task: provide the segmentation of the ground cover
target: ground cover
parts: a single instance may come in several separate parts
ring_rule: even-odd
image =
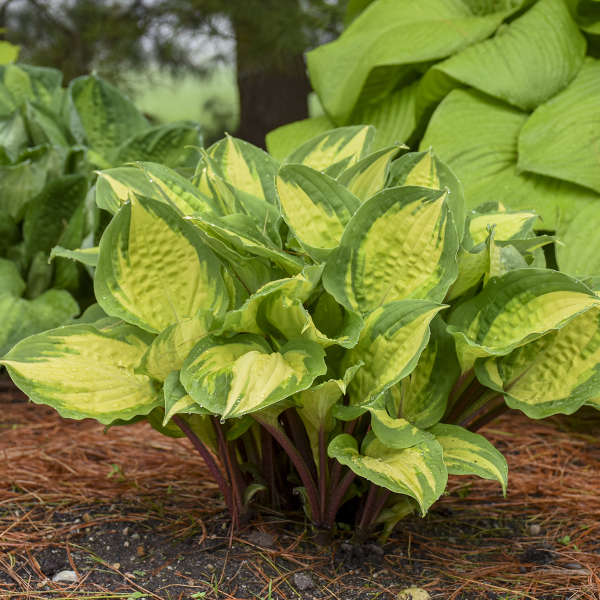
[[[533,422],[512,414],[485,429],[485,434],[507,457],[510,469],[509,494],[504,500],[494,482],[468,478],[451,478],[447,493],[424,519],[410,518],[403,522],[382,547],[371,541],[357,548],[344,534],[330,545],[320,546],[300,513],[287,517],[274,513],[252,518],[233,533],[216,486],[185,439],[165,438],[144,424],[108,430],[90,420],[78,422],[62,419],[51,409],[14,401],[23,397],[5,381],[0,384],[0,470],[0,597],[8,599],[95,598],[221,599],[272,598],[391,599],[405,586],[417,585],[428,590],[433,598],[456,600],[529,598],[535,600],[600,598],[600,500],[596,489],[600,470],[600,443],[595,436],[562,431],[560,423],[548,421]],[[52,583],[51,578],[63,570],[75,570],[81,579],[75,584]]]

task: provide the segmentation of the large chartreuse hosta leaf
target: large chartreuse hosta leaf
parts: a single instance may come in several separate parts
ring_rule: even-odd
[[[88,145],[92,150],[91,161],[104,168],[112,165],[118,148],[129,139],[148,128],[148,122],[137,108],[112,85],[93,75],[78,77],[69,84],[70,128],[78,142]]]
[[[588,59],[574,81],[563,91],[535,110],[522,129],[519,138],[519,153],[518,168],[566,180],[600,192],[600,172],[598,156],[600,149],[600,123],[598,117],[598,106],[600,102],[600,61]]]
[[[460,0],[377,0],[350,25],[338,40],[319,47],[308,54],[307,59],[311,81],[327,112],[338,123],[346,122],[362,92],[373,100],[391,91],[417,64],[446,57],[473,43],[486,38],[495,31],[502,21],[521,2],[486,2],[476,10]]]
[[[434,435],[436,440],[443,447],[443,459],[449,474],[458,475],[476,475],[485,479],[492,479],[498,481],[501,485],[504,493],[506,493],[508,469],[506,461],[502,454],[483,436],[469,431],[459,426],[439,423],[428,431]]]
[[[557,236],[562,243],[556,245],[556,256],[560,270],[574,276],[579,277],[593,275],[600,275],[600,237],[598,233],[600,222],[600,204],[592,204],[580,211],[568,225],[558,228]]]
[[[454,56],[432,67],[425,75],[418,86],[417,113],[428,116],[432,108],[454,87],[466,85],[527,111],[532,110],[564,88],[575,77],[583,62],[587,43],[572,18],[564,0],[540,0],[522,16],[499,30],[496,36],[466,48]]]
[[[442,300],[457,274],[456,254],[458,249],[457,233],[446,205],[446,192],[408,186],[387,189],[375,195],[361,205],[344,230],[339,247],[332,252],[328,258],[323,276],[324,288],[350,310],[367,314],[386,303],[409,297],[425,297],[435,301]]]
[[[574,318],[558,331],[550,333],[533,342],[515,350],[506,356],[476,361],[476,374],[483,384],[503,394],[509,406],[520,410],[532,418],[542,418],[558,413],[572,413],[585,404],[600,396],[600,309],[593,308]]]
[[[309,141],[316,136],[320,135],[334,128],[335,125],[327,116],[323,115],[317,117],[313,117],[290,123],[279,127],[269,132],[265,137],[266,146],[270,154],[278,160],[283,160],[296,149],[299,145]]]
[[[100,254],[94,282],[97,301],[107,313],[137,325],[148,331],[159,332],[170,325],[194,316],[201,311],[211,311],[216,315],[221,314],[228,308],[229,298],[223,277],[223,266],[208,247],[204,244],[195,228],[170,207],[163,203],[148,199],[135,199],[122,207],[106,229],[100,243]]]
[[[433,114],[421,144],[422,149],[433,147],[440,158],[448,164],[463,184],[467,209],[474,208],[491,200],[505,204],[508,208],[534,210],[542,219],[541,229],[554,229],[559,221],[563,223],[569,222],[578,211],[593,202],[600,202],[600,196],[592,191],[557,179],[520,171],[517,166],[519,134],[528,117],[525,113],[473,91],[455,90],[448,95]]]
[[[149,377],[134,372],[151,339],[148,334],[129,324],[118,324],[101,328],[86,324],[63,327],[29,337],[17,344],[1,362],[7,368],[12,379],[34,402],[47,404],[55,408],[62,416],[78,419],[92,417],[105,424],[146,414],[163,403],[159,393]]]
[[[318,261],[325,258],[331,249],[337,247],[347,224],[360,205],[360,200],[334,179],[312,168],[297,164],[283,166],[276,179],[276,187],[284,218],[290,229],[308,254]]]
[[[506,355],[513,350],[532,341],[553,330],[558,330],[578,315],[600,304],[600,299],[584,284],[559,272],[546,269],[524,268],[510,271],[501,277],[491,279],[478,295],[458,306],[451,315],[449,321],[449,332],[455,336],[457,348],[463,369],[470,367],[477,357]]]
[[[247,334],[228,339],[209,336],[196,345],[184,363],[181,373],[181,382],[189,394],[199,405],[224,418],[237,417],[264,409],[298,392],[309,388],[316,377],[325,373],[324,352],[320,346],[310,341],[294,340],[282,347],[279,352],[273,352],[264,339],[258,336]]]
[[[364,365],[354,376],[349,389],[351,399],[353,404],[367,404],[410,373],[414,368],[429,338],[429,324],[436,314],[445,307],[425,300],[402,300],[387,304],[371,313],[367,318],[358,343],[344,358],[347,367],[364,361]]]
[[[379,440],[373,436],[367,436],[359,453],[356,439],[346,433],[333,438],[328,447],[328,454],[348,467],[358,475],[393,492],[410,496],[416,500],[423,515],[444,491],[447,481],[447,470],[444,464],[442,446],[435,440],[428,440],[406,449],[392,449],[387,447]]]

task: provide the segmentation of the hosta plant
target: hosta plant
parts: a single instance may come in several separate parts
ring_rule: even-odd
[[[34,402],[48,404],[70,419],[91,417],[109,426],[146,419],[166,435],[187,435],[219,485],[235,524],[253,504],[284,508],[299,498],[309,518],[318,527],[333,528],[343,507],[347,518],[353,512],[359,536],[380,522],[387,530],[414,508],[423,514],[444,492],[449,474],[476,475],[507,485],[507,465],[502,455],[477,430],[511,406],[535,418],[592,404],[600,395],[600,299],[588,285],[545,266],[543,247],[553,239],[532,234],[536,213],[510,211],[495,203],[465,214],[461,184],[433,152],[409,153],[398,145],[370,152],[374,131],[370,126],[333,129],[298,148],[281,164],[257,148],[228,136],[205,151],[190,182],[168,169],[110,169],[100,173],[95,200],[114,214],[95,252],[71,254],[95,265],[94,286],[97,302],[78,322],[29,337],[15,346],[2,360],[14,381]]]
[[[66,89],[61,86],[62,74],[57,70],[18,64],[8,64],[0,67],[0,353],[4,354],[15,342],[30,334],[61,324],[79,313],[78,303],[85,305],[93,296],[91,281],[86,271],[71,261],[61,257],[49,264],[50,251],[55,245],[63,248],[62,252],[95,244],[94,238],[104,223],[89,193],[95,181],[94,169],[120,165],[134,160],[155,161],[183,170],[193,170],[198,152],[187,145],[198,146],[201,142],[196,124],[184,123],[152,127],[136,107],[114,87],[94,75],[77,78]]]
[[[397,140],[425,150],[432,145],[439,157],[451,167],[463,184],[467,208],[472,209],[492,198],[515,210],[535,209],[541,217],[535,229],[555,231],[563,243],[556,248],[559,269],[576,276],[600,274],[600,237],[595,234],[600,224],[600,172],[598,168],[600,83],[599,39],[600,29],[600,2],[589,0],[389,0],[349,2],[348,26],[339,38],[308,53],[307,60],[311,82],[326,112],[323,116],[283,127],[266,137],[270,151],[284,154],[304,135],[311,137],[330,127],[354,124],[374,124],[379,130],[375,145],[383,147]]]

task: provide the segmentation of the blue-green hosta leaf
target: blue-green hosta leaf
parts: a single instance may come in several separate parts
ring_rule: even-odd
[[[600,175],[598,167],[598,154],[600,146],[600,124],[598,120],[598,104],[600,100],[600,60],[588,59],[575,79],[566,89],[537,108],[522,128],[519,137],[519,154],[518,165],[519,169],[525,170],[566,180],[600,192]]]
[[[458,306],[451,314],[449,320],[449,331],[455,338],[463,371],[471,366],[476,357],[507,355],[514,349],[538,338],[550,331],[561,328],[578,315],[600,304],[600,299],[584,284],[559,272],[546,269],[525,268],[511,271],[498,278],[492,278],[478,295]]]
[[[360,200],[343,185],[327,175],[304,165],[292,164],[281,167],[276,179],[276,188],[284,219],[292,232],[309,255],[318,262],[325,259],[331,250],[338,245],[347,224],[360,205]]]
[[[0,357],[4,354],[18,341],[30,335],[61,325],[79,313],[79,305],[67,291],[52,289],[43,293],[32,300],[27,300],[8,294],[0,294],[0,321],[3,325],[0,329]]]
[[[4,258],[0,258],[0,296],[7,294],[12,296],[19,297],[22,295],[26,287],[18,269],[14,262]]]
[[[178,369],[169,373],[165,379],[163,388],[164,404],[164,411],[163,426],[166,426],[173,416],[179,414],[189,414],[208,415],[210,412],[198,405],[187,393],[180,381],[180,374]]]
[[[557,236],[562,243],[556,245],[556,258],[561,271],[576,277],[592,275],[600,275],[600,237],[598,233],[600,226],[600,204],[591,204],[579,212],[569,224],[563,227],[559,226]]]
[[[70,110],[69,117],[71,131],[78,142],[89,146],[93,151],[90,159],[103,169],[112,166],[120,146],[129,139],[149,128],[147,121],[130,100],[123,96],[117,88],[94,75],[77,77],[70,84],[68,89]]]
[[[466,85],[526,111],[534,109],[563,89],[575,76],[583,63],[586,50],[586,41],[570,14],[564,0],[540,0],[527,12],[509,24],[499,29],[497,35],[468,47],[445,61],[434,65],[424,76],[419,85],[417,111],[420,117],[428,117],[435,105],[454,87]]]
[[[307,141],[287,156],[284,163],[300,163],[319,171],[325,171],[333,177],[337,176],[345,169],[350,167],[368,154],[375,134],[374,128],[370,126],[349,126],[335,129],[325,132]]]
[[[169,373],[180,370],[189,353],[200,340],[211,332],[212,318],[210,314],[205,313],[186,318],[169,326],[156,337],[148,348],[141,360],[139,370],[159,381],[165,381]]]
[[[323,115],[298,121],[281,126],[271,131],[267,134],[265,139],[267,148],[269,152],[275,159],[280,161],[290,154],[300,145],[308,141],[316,136],[334,128],[335,125],[327,116]]]
[[[97,267],[99,256],[99,247],[82,248],[71,250],[58,245],[52,248],[50,255],[50,261],[56,257],[71,259],[90,267]]]
[[[390,398],[393,408],[393,414],[397,414],[421,429],[426,429],[437,423],[442,417],[446,409],[448,397],[461,372],[455,350],[453,338],[446,332],[446,325],[439,315],[430,322],[430,337],[427,345],[421,354],[416,367],[410,374],[396,385],[390,388]]]
[[[234,214],[221,217],[215,215],[203,214],[189,217],[192,223],[206,235],[227,246],[231,250],[268,259],[289,274],[295,274],[301,271],[305,262],[300,258],[283,250],[274,243],[262,230],[258,228],[254,219],[247,214]]]
[[[469,431],[459,426],[439,423],[429,430],[442,447],[444,462],[449,474],[458,475],[476,475],[482,478],[495,480],[500,483],[504,494],[506,494],[508,471],[508,466],[503,455],[483,436]]]
[[[112,213],[116,213],[120,206],[134,196],[150,198],[161,201],[175,208],[183,215],[189,215],[203,211],[213,212],[219,209],[211,198],[203,195],[186,179],[175,171],[165,166],[156,163],[146,162],[140,162],[135,166],[119,167],[99,172],[96,187],[96,202],[98,206]]]
[[[328,446],[328,454],[360,476],[395,493],[408,495],[416,500],[423,515],[445,490],[447,482],[447,471],[443,461],[443,453],[441,445],[436,440],[429,440],[405,449],[394,449],[388,448],[374,436],[367,436],[360,453],[356,441],[351,435],[342,434],[335,437]]]
[[[421,144],[422,149],[433,147],[438,155],[455,173],[463,185],[467,210],[491,201],[499,202],[511,209],[534,210],[541,218],[541,229],[555,229],[558,221],[566,224],[586,205],[600,201],[598,194],[567,182],[531,173],[520,172],[517,166],[517,148],[519,135],[528,115],[473,91],[455,90],[448,95],[433,114]]]
[[[222,314],[228,307],[229,299],[223,278],[223,266],[208,247],[203,243],[194,227],[183,219],[174,209],[161,202],[148,199],[136,199],[122,207],[106,229],[100,242],[100,254],[94,280],[94,287],[97,301],[109,315],[119,317],[148,331],[159,332],[172,324],[194,316],[200,311],[211,311],[216,315]]]
[[[31,138],[36,145],[49,144],[65,148],[70,145],[70,136],[58,115],[42,105],[27,102],[24,112]]]
[[[122,324],[100,328],[84,324],[63,327],[32,336],[17,344],[1,362],[8,370],[14,382],[35,402],[51,405],[64,417],[79,419],[91,417],[106,425],[118,419],[127,420],[139,415],[146,415],[154,408],[162,404],[162,399],[149,377],[135,373],[134,370],[147,347],[148,335],[133,326]]]
[[[419,358],[429,339],[429,324],[434,317],[444,306],[425,300],[401,300],[386,305],[372,312],[367,318],[358,343],[345,357],[344,362],[347,366],[364,362],[364,366],[355,374],[349,389],[352,404],[367,404],[409,374],[415,367]]]
[[[384,188],[388,177],[390,166],[390,161],[406,146],[394,145],[394,146],[381,149],[367,156],[342,172],[337,179],[339,183],[344,186],[362,202],[366,200]]]
[[[409,73],[413,67],[423,62],[441,59],[491,35],[501,23],[520,3],[514,2],[488,3],[487,8],[477,14],[467,3],[459,0],[380,0],[375,2],[356,19],[337,40],[319,47],[308,53],[307,60],[311,81],[320,98],[327,113],[337,122],[346,122],[361,94],[365,95],[365,87],[377,84],[374,90],[369,90],[372,97],[376,91],[381,97],[392,90],[401,79]]]
[[[373,102],[367,95],[366,101],[355,108],[350,119],[351,123],[369,123],[377,129],[372,144],[373,151],[394,144],[406,142],[414,131],[416,126],[415,104],[417,93],[417,81],[393,91],[377,102]]]
[[[502,393],[509,407],[519,409],[532,418],[542,418],[559,413],[571,414],[583,405],[600,396],[600,309],[593,308],[571,320],[558,331],[549,333],[531,343],[516,349],[506,356],[477,361],[475,367],[477,376],[483,384]]]
[[[465,222],[465,206],[463,189],[461,184],[449,167],[440,160],[430,148],[426,151],[406,154],[392,163],[389,186],[418,186],[441,190],[448,189],[447,205],[452,213],[455,226],[457,230],[459,241],[463,239]]]
[[[53,179],[46,185],[39,195],[32,199],[27,208],[23,226],[23,235],[26,253],[30,259],[38,252],[49,253],[52,247],[58,243],[67,223],[78,208],[82,205],[88,190],[87,178],[82,175],[76,174]]]
[[[324,288],[347,308],[356,312],[367,313],[389,302],[409,297],[424,297],[441,301],[457,274],[456,256],[458,248],[457,234],[446,205],[446,192],[418,187],[405,186],[386,189],[372,197],[361,205],[346,227],[338,247],[328,257],[323,276]]]
[[[10,64],[0,67],[0,113],[5,114],[10,113],[18,107],[28,101],[34,101],[58,112],[62,97],[61,85],[62,81],[62,73],[56,69],[21,64],[17,65]]]
[[[116,154],[115,165],[136,161],[143,161],[157,163],[171,168],[186,167],[192,168],[196,162],[199,151],[195,148],[202,145],[202,137],[198,124],[191,122],[182,122],[156,126],[138,133],[121,145]]]
[[[325,373],[324,352],[320,346],[309,341],[295,340],[282,347],[280,352],[273,352],[263,338],[247,334],[228,339],[218,339],[210,336],[199,342],[189,355],[181,371],[181,382],[189,394],[198,404],[225,419],[250,414],[268,407],[300,391],[309,388],[316,377]]]
[[[245,141],[226,135],[226,137],[212,145],[207,151],[216,173],[234,188],[266,201],[272,205],[277,206],[277,200],[274,187],[274,181],[279,165],[277,161],[261,149]]]

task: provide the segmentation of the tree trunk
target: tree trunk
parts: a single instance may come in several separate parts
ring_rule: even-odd
[[[308,117],[308,103],[307,98],[311,88],[306,71],[303,54],[281,55],[273,47],[273,52],[263,51],[260,57],[257,56],[252,27],[247,23],[235,23],[237,67],[237,81],[239,93],[240,115],[240,125],[235,135],[260,147],[265,148],[265,135],[273,129],[281,125]]]

